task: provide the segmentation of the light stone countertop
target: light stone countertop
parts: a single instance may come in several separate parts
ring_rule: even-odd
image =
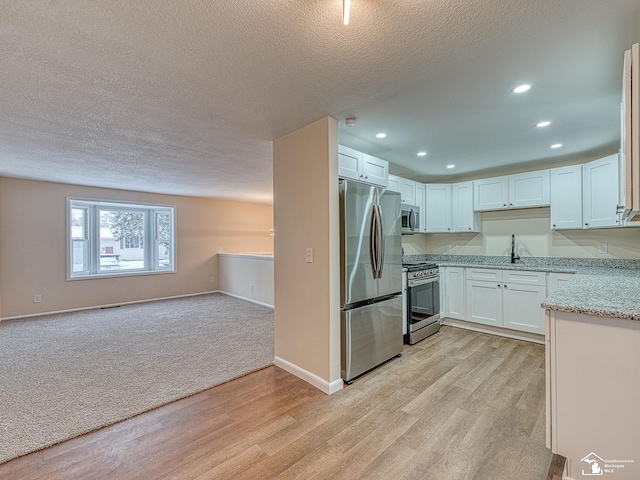
[[[558,258],[552,257],[526,257],[514,264],[510,263],[509,257],[498,257],[438,255],[410,256],[406,260],[425,260],[432,261],[443,267],[492,268],[492,269],[538,271],[557,273],[576,273],[573,277],[546,300],[541,306],[545,309],[596,316],[640,321],[640,264],[638,260]]]

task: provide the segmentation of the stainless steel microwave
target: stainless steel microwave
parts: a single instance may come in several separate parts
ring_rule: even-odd
[[[419,232],[420,213],[420,209],[418,206],[410,205],[401,205],[401,230],[403,234],[411,234]]]

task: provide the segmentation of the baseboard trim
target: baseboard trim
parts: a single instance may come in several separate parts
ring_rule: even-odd
[[[269,304],[255,300],[235,294],[226,291],[220,290],[217,292],[236,298],[243,300],[263,306],[273,309],[274,309],[274,305]]]
[[[525,332],[518,332],[477,324],[455,319],[445,318],[442,322],[443,325],[484,333],[501,336],[514,339],[526,341],[543,345],[546,343],[543,335],[541,335]]]
[[[332,394],[342,389],[344,385],[342,379],[336,380],[332,382],[328,382],[316,375],[288,361],[276,356],[274,359],[274,364],[279,367],[305,381],[328,395]]]
[[[225,293],[218,290],[211,291],[164,297],[160,297],[148,299],[100,305],[87,307],[83,307],[71,309],[67,309],[30,314],[6,317],[0,318],[0,322],[4,321],[37,317],[47,315],[52,315],[64,313],[68,313],[106,308],[110,308],[124,305],[128,305],[141,303],[190,297],[210,294],[215,293]]]

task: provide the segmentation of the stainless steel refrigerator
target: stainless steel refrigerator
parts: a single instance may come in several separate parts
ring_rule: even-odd
[[[382,188],[347,180],[340,180],[341,264],[341,371],[343,380],[349,383],[356,377],[368,371],[402,352],[403,347],[402,308],[402,252],[400,211],[401,201],[399,193],[389,192]]]

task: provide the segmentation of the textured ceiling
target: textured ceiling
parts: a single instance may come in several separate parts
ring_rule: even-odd
[[[640,34],[640,3],[636,0],[565,0],[452,2],[448,0],[353,0],[350,26],[341,25],[342,0],[239,0],[223,2],[198,0],[43,1],[31,2],[1,1],[0,34],[0,175],[154,192],[271,201],[272,140],[325,116],[357,115],[359,125],[348,132],[341,126],[341,141],[394,162],[394,170],[420,177],[440,177],[441,162],[467,160],[469,171],[490,169],[508,163],[553,160],[547,148],[537,150],[528,144],[532,132],[511,129],[517,121],[553,114],[554,127],[571,122],[568,132],[585,139],[579,148],[567,147],[563,156],[610,150],[615,142],[615,95],[621,81],[622,51]],[[523,79],[535,83],[529,99],[513,99],[508,90]],[[387,142],[371,141],[370,134],[381,128],[389,131]],[[415,150],[425,148],[430,154],[422,165],[415,162]]]

